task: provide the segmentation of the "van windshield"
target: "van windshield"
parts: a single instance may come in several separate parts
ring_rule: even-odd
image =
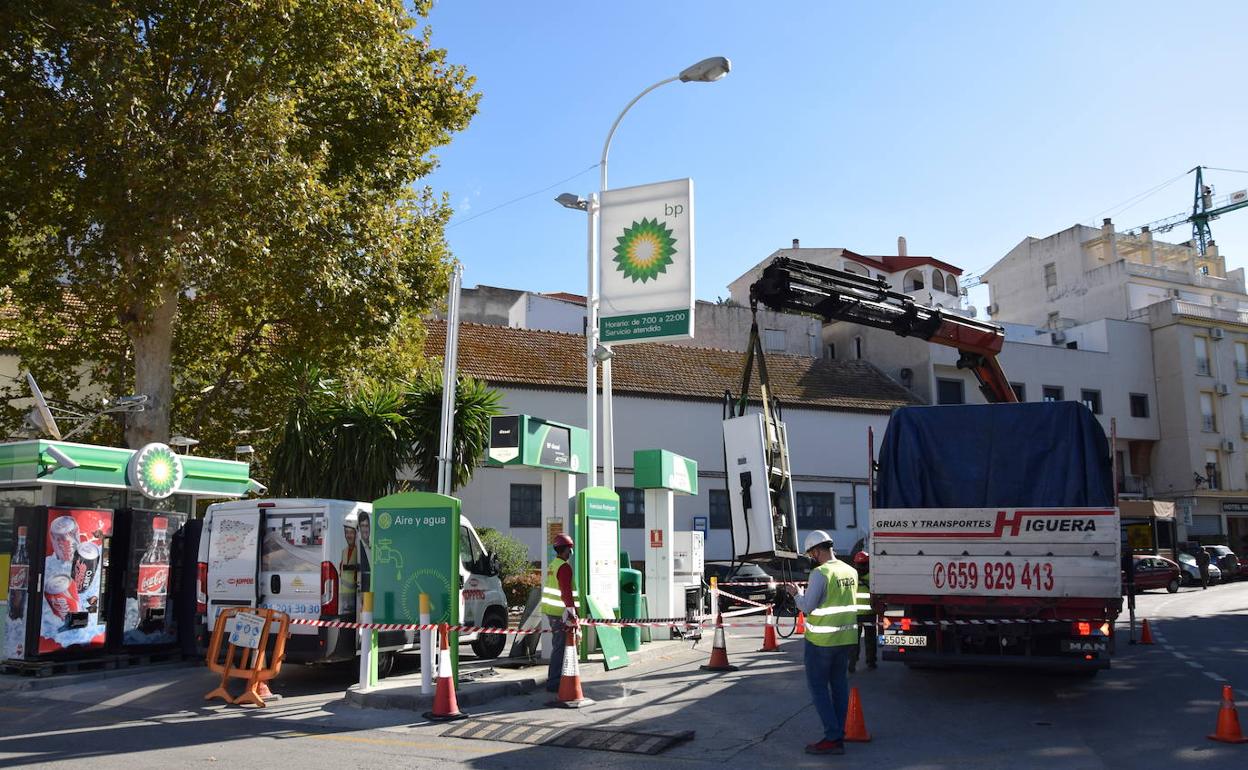
[[[261,557],[261,572],[301,572],[320,573],[325,523],[325,515],[319,512],[295,513],[288,514],[268,512],[265,517],[265,532]]]

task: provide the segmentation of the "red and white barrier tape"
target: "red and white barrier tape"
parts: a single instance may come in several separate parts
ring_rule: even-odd
[[[923,620],[911,619],[911,624],[916,625],[938,626],[961,625],[982,625],[1068,623],[1086,622],[1091,623],[1101,623],[1110,622],[1105,618],[1053,619],[1031,618],[1006,618],[1002,619],[969,619],[947,620]]]
[[[379,631],[440,630],[443,624],[436,623],[424,624],[362,623],[313,619],[291,618],[291,624],[340,629],[369,629]],[[592,625],[634,627],[661,627],[697,625],[704,621],[700,618],[697,624],[688,618],[670,618],[664,619],[612,620],[588,619],[580,619],[577,625]],[[486,633],[516,635],[526,635],[541,633],[542,629],[516,629],[493,627],[483,627],[460,625],[449,625],[446,630],[464,633]]]

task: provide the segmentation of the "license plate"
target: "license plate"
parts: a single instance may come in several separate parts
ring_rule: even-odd
[[[881,638],[881,643],[888,646],[909,647],[922,647],[927,646],[927,637],[919,635],[886,635]]]

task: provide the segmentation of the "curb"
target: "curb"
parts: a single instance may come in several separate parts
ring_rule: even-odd
[[[481,705],[501,698],[533,692],[545,684],[545,677],[512,680],[503,682],[471,683],[456,690],[456,700],[460,706]],[[417,694],[413,695],[391,692],[381,689],[361,693],[356,684],[345,693],[345,699],[348,704],[361,708],[382,709],[420,710],[431,708],[434,701],[434,694]]]
[[[202,661],[173,661],[120,668],[41,677],[10,674],[0,677],[0,693],[39,691],[149,673],[153,671],[200,668],[204,667]]]

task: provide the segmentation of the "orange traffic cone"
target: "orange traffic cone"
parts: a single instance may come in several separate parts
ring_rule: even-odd
[[[453,673],[450,650],[448,646],[449,630],[447,624],[442,624],[439,630],[441,641],[437,670],[437,681],[434,702],[432,711],[424,713],[424,718],[435,721],[446,721],[464,718],[467,714],[460,712],[458,706],[454,686]]]
[[[569,627],[566,633],[566,643],[557,700],[551,701],[546,705],[567,708],[577,708],[594,704],[592,700],[584,697],[582,690],[579,672],[579,656],[576,642],[575,629]]]
[[[779,647],[776,635],[775,626],[775,620],[770,607],[768,607],[765,624],[765,629],[763,647],[759,650],[760,652],[771,651],[778,651]]]
[[[1212,740],[1236,744],[1248,742],[1242,733],[1233,699],[1232,687],[1224,684],[1223,688],[1222,703],[1219,713],[1215,733],[1206,737]]]
[[[804,635],[806,630],[804,617],[804,613],[799,611],[797,618],[795,629],[795,634]]]
[[[718,614],[711,656],[709,663],[700,667],[703,670],[721,672],[737,671],[738,667],[729,664],[726,647],[726,638],[722,621],[722,614]]]
[[[869,742],[871,738],[866,728],[857,687],[852,687],[850,694],[844,736],[844,740],[850,742]]]
[[[1138,643],[1144,645],[1152,645],[1154,642],[1148,620],[1143,619],[1141,637]]]

